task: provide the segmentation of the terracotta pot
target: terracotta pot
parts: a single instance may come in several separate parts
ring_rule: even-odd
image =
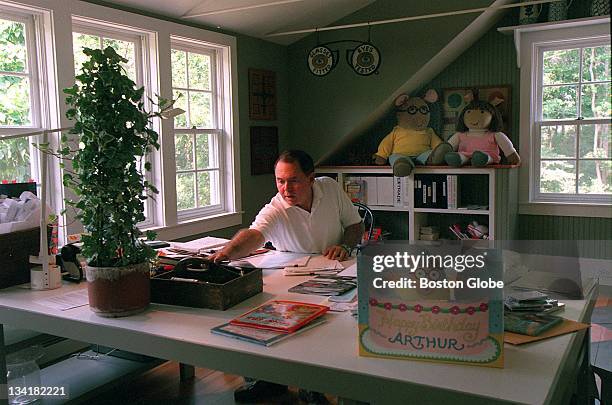
[[[88,292],[90,309],[98,315],[104,317],[122,317],[132,315],[143,311],[150,302],[150,266],[147,262],[123,267],[94,267],[86,266],[86,276],[88,283]]]

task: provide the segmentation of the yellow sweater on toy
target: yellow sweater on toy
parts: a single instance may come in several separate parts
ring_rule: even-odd
[[[428,127],[422,130],[409,129],[396,126],[380,143],[376,155],[386,159],[392,154],[401,154],[409,156],[417,156],[426,151],[431,150],[443,142],[435,133],[432,129]]]

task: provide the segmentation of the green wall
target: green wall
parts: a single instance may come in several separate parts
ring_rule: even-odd
[[[520,85],[519,70],[516,66],[514,43],[511,35],[503,35],[492,29],[475,44],[424,88],[433,87],[439,89],[450,87],[460,87],[476,85],[489,85],[510,84],[512,88],[512,121],[510,137],[514,144],[518,148],[519,109]],[[587,257],[612,258],[612,218],[567,217],[540,215],[518,215],[518,239],[539,240],[575,240],[586,241],[580,244],[581,254]],[[516,15],[510,13],[500,22],[499,26],[516,25]],[[518,190],[514,188],[508,192],[510,196]]]
[[[382,61],[378,74],[364,77],[355,74],[346,61],[346,50],[356,47],[356,43],[329,45],[332,50],[339,49],[339,61],[334,70],[324,77],[316,77],[307,70],[306,62],[308,53],[317,43],[317,35],[313,34],[289,46],[289,106],[291,146],[307,150],[317,160],[324,155],[390,97],[418,70],[476,18],[478,13],[440,18],[375,26],[371,27],[371,42],[380,50]],[[454,2],[448,0],[412,1],[379,0],[336,23],[340,24],[372,21],[476,7],[490,4],[492,0],[470,0]],[[368,39],[368,31],[365,27],[318,33],[320,43],[350,39],[364,41]]]
[[[287,51],[286,47],[246,36],[237,36],[238,42],[238,67],[240,146],[242,205],[244,212],[243,226],[228,228],[215,232],[215,236],[230,237],[238,230],[249,225],[263,206],[270,201],[276,192],[274,176],[270,174],[254,176],[250,174],[251,161],[250,142],[250,126],[277,126],[279,135],[279,152],[289,147],[290,141],[288,135],[288,86]],[[277,121],[253,121],[249,120],[248,73],[249,68],[272,70],[276,73],[277,109]]]

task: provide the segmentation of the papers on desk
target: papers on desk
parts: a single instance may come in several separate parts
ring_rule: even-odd
[[[293,253],[274,251],[270,251],[267,253],[230,262],[230,266],[243,267],[251,267],[265,269],[281,269],[287,267],[291,267],[306,266],[310,259],[310,255],[299,253]]]
[[[355,277],[356,279],[357,275],[357,263],[355,263],[345,269],[339,273],[337,274],[340,276]]]
[[[37,304],[47,307],[52,308],[63,311],[83,306],[88,305],[88,294],[87,289],[81,289],[81,290],[60,295],[44,299],[33,301]]]
[[[338,260],[332,260],[320,255],[318,256],[311,256],[305,265],[301,266],[290,266],[284,267],[283,271],[286,276],[320,275],[331,275],[336,274],[344,269],[344,268]]]
[[[220,238],[208,236],[206,237],[197,239],[192,241],[186,242],[171,242],[171,249],[179,250],[183,251],[187,253],[196,255],[205,253],[206,254],[215,249],[223,246],[229,242],[229,240],[224,238]]]

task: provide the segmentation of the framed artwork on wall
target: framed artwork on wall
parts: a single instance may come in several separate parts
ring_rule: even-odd
[[[264,120],[271,121],[276,120],[276,95],[275,72],[266,70],[256,69],[249,69],[249,118],[252,120]]]
[[[490,101],[497,97],[505,100],[497,106],[501,114],[504,125],[503,132],[511,138],[511,85],[500,85],[498,86],[477,86],[458,88],[453,88],[443,89],[442,108],[442,133],[443,139],[448,140],[455,132],[455,127],[458,117],[463,109],[468,103],[464,100],[464,96],[470,91],[474,90],[478,91],[480,100]]]
[[[251,175],[269,174],[274,173],[274,163],[279,155],[278,144],[278,128],[274,126],[250,126],[250,133],[251,165]]]

